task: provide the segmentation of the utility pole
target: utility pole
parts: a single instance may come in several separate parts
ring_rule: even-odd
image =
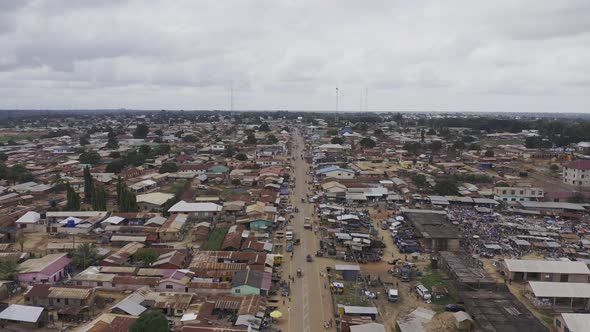
[[[337,86],[335,90],[336,92],[336,112],[340,111],[339,110],[339,90]]]
[[[233,115],[234,105],[234,96],[233,85],[233,81],[231,81],[230,92],[230,110],[232,115]]]

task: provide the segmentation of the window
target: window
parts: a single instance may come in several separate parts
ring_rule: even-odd
[[[69,305],[69,299],[65,299],[65,305]]]
[[[561,321],[558,319],[556,319],[556,325],[557,327],[561,327]]]
[[[173,289],[173,285],[166,285],[166,289]]]
[[[235,289],[235,293],[238,294],[240,293],[240,289]]]
[[[103,285],[103,282],[97,282],[97,286],[100,287],[104,286]]]
[[[60,303],[60,299],[59,298],[55,300],[57,301],[55,302]]]
[[[82,285],[82,282],[81,281],[77,281],[76,284],[77,285]]]

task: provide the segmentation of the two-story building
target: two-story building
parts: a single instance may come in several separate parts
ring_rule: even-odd
[[[493,190],[495,200],[498,201],[510,202],[515,201],[534,201],[539,200],[544,198],[544,192],[543,188],[533,187],[495,187]]]

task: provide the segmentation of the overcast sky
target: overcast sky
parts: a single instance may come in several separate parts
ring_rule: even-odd
[[[51,108],[230,109],[230,87],[234,84],[234,109],[334,110],[336,106],[335,89],[340,87],[339,110],[344,111],[375,111],[475,111],[590,112],[590,1],[546,0],[444,0],[381,1],[365,0],[189,0],[136,1],[114,0],[48,0],[44,1],[0,0],[0,108]],[[366,88],[368,98],[362,97]]]

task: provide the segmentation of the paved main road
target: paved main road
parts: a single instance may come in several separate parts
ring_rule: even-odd
[[[321,276],[320,272],[326,272],[326,259],[314,257],[319,247],[319,241],[312,230],[302,228],[306,217],[310,217],[313,222],[313,205],[307,202],[306,195],[310,192],[308,187],[311,177],[307,173],[310,167],[303,157],[304,151],[304,137],[298,129],[294,129],[291,153],[294,158],[292,174],[295,178],[295,186],[291,199],[293,206],[299,209],[291,224],[294,229],[295,237],[301,239],[301,244],[294,247],[293,259],[288,254],[285,262],[286,274],[293,276],[295,281],[291,285],[291,297],[290,310],[287,314],[288,323],[285,327],[288,332],[311,332],[324,330],[324,322],[333,318],[333,312],[329,287],[325,288],[326,279]],[[297,268],[302,268],[303,273],[301,278],[296,277]],[[306,257],[309,253],[314,258],[312,263],[306,262]],[[306,203],[300,202],[303,197]]]

